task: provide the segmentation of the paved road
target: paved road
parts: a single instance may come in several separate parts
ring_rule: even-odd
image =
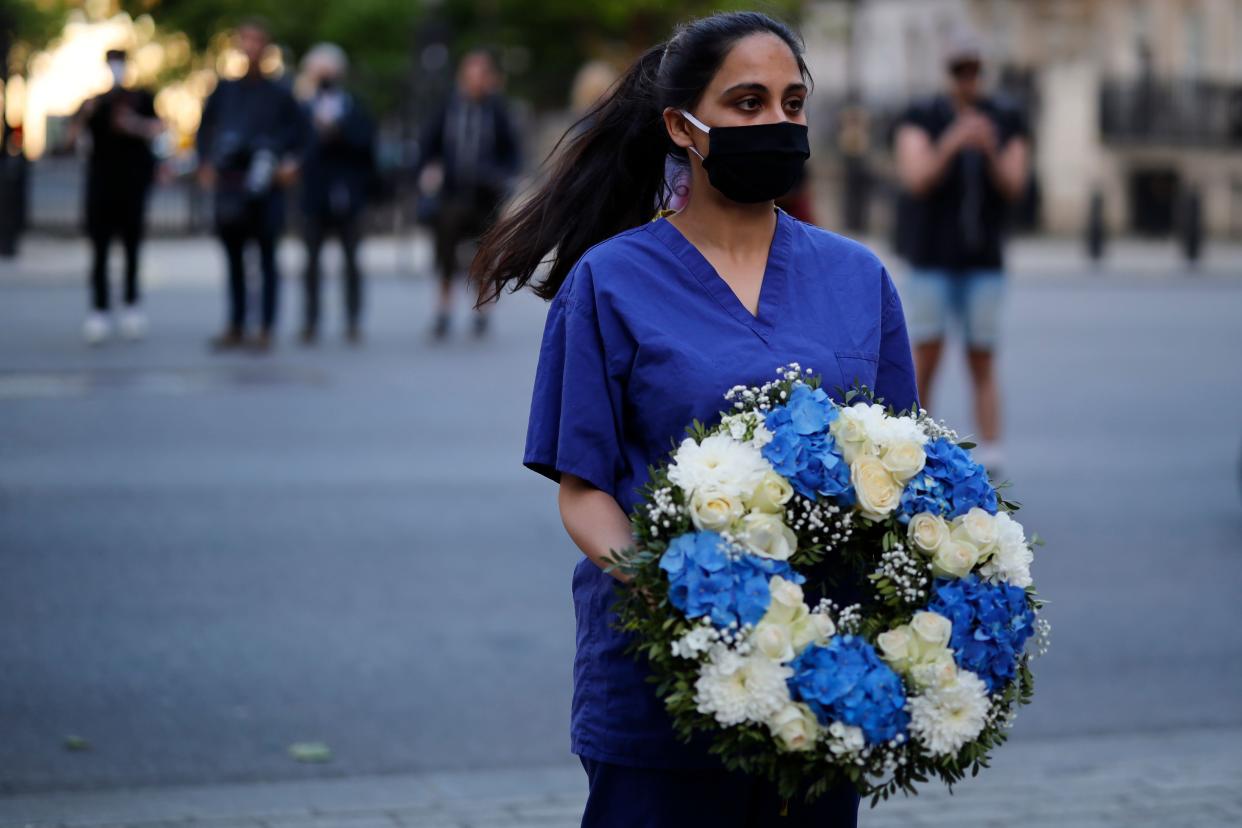
[[[916,798],[897,798],[861,808],[859,823],[864,828],[1219,828],[1242,824],[1241,757],[1236,747],[1242,729],[1019,740],[1002,752],[988,772],[950,791],[930,786]],[[273,783],[21,796],[0,800],[0,828],[573,828],[579,824],[585,797],[585,780],[579,767],[552,767],[277,782]]]
[[[270,358],[208,356],[202,342],[219,321],[219,297],[211,284],[169,277],[149,296],[154,335],[142,345],[86,350],[74,339],[84,297],[69,281],[0,281],[0,734],[0,790],[12,793],[565,765],[572,630],[569,575],[577,554],[560,532],[551,486],[518,465],[543,307],[523,297],[504,300],[490,341],[430,346],[422,338],[432,286],[418,280],[375,279],[369,343],[355,352],[331,339],[312,352],[285,342]],[[1242,279],[1089,278],[1061,271],[1059,278],[1017,280],[1004,365],[1014,495],[1028,505],[1022,520],[1050,540],[1035,568],[1055,628],[1054,651],[1038,666],[1039,699],[1018,722],[1019,743],[1097,736],[1109,745],[1122,736],[1242,727],[1242,641],[1237,636],[1242,516],[1236,468],[1242,435]],[[286,748],[299,740],[327,743],[333,760],[320,766],[294,763]],[[962,423],[961,372],[944,377],[942,414]],[[90,741],[87,752],[64,749],[67,734]]]

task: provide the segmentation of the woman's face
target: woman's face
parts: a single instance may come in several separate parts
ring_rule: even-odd
[[[808,91],[793,53],[783,40],[772,34],[762,33],[748,36],[738,41],[727,55],[697,104],[688,111],[708,126],[743,126],[788,121],[806,125],[804,106]],[[708,151],[708,137],[679,116],[668,120],[671,138],[680,146],[688,147],[692,144],[705,156]]]

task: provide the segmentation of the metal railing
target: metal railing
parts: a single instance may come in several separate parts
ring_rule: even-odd
[[[1102,83],[1099,96],[1099,112],[1101,132],[1105,143],[1117,145],[1148,146],[1152,145],[1225,148],[1242,146],[1242,85],[1217,83],[1208,81],[1141,78],[1136,80],[1108,80]]]

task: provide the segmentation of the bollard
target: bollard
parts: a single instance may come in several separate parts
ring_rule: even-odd
[[[19,158],[0,152],[0,257],[11,258],[17,255],[17,248],[23,215],[21,170],[19,166],[21,162]]]
[[[1092,193],[1089,204],[1086,232],[1086,242],[1088,255],[1092,262],[1098,263],[1103,258],[1106,240],[1106,233],[1104,213],[1104,201],[1102,193],[1097,190]]]
[[[1198,191],[1193,189],[1188,191],[1182,202],[1178,225],[1178,232],[1181,248],[1187,263],[1193,266],[1198,262],[1202,251],[1202,223],[1201,200]]]

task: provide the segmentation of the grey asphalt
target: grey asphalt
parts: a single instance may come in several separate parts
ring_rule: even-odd
[[[381,272],[372,285],[367,343],[354,351],[330,336],[313,351],[292,344],[295,286],[286,284],[285,332],[275,354],[210,356],[203,345],[222,313],[215,279],[191,277],[214,268],[214,249],[186,243],[184,271],[163,274],[147,300],[154,331],[145,343],[88,350],[75,338],[85,297],[75,278],[32,278],[10,265],[0,280],[0,792],[17,795],[114,788],[566,766],[573,623],[568,578],[578,555],[560,529],[552,486],[519,465],[543,307],[532,298],[505,297],[488,340],[431,345],[424,338],[432,284]],[[1242,431],[1242,264],[1203,275],[1092,275],[1072,268],[1014,279],[1003,362],[1012,496],[1026,504],[1020,519],[1048,540],[1034,568],[1054,629],[1053,650],[1037,667],[1038,699],[1019,719],[1016,741],[1051,746],[1097,736],[1100,742],[1242,728],[1242,640],[1236,634],[1242,571],[1242,499],[1238,478]],[[944,376],[939,414],[968,424],[961,370]],[[300,765],[287,755],[292,742],[327,743],[331,762]],[[89,751],[66,750],[69,735],[89,741]],[[158,259],[177,267],[175,242]]]

